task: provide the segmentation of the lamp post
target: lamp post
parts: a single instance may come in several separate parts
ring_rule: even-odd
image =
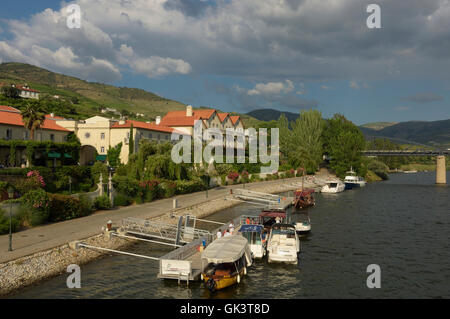
[[[10,216],[9,239],[9,247],[8,251],[12,251],[12,202],[10,202],[10,211],[9,218]],[[14,189],[10,186],[8,189],[8,197],[10,200],[13,199],[14,195]]]

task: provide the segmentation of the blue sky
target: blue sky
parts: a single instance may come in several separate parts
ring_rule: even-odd
[[[4,2],[0,16],[0,62],[15,61],[28,63],[91,81],[106,82],[114,85],[140,88],[195,106],[210,106],[226,111],[246,112],[260,108],[271,108],[292,112],[312,108],[320,110],[326,118],[340,112],[357,124],[378,121],[438,120],[450,118],[450,43],[450,4],[438,0],[405,2],[380,0],[382,29],[368,29],[365,24],[368,13],[364,10],[371,1],[345,0],[332,4],[332,0],[317,1],[305,0],[230,0],[204,1],[200,0],[96,1],[79,0],[70,2],[52,1],[22,1],[20,6],[13,2]],[[69,3],[79,4],[82,14],[82,29],[70,30],[66,27],[67,13],[65,9]]]

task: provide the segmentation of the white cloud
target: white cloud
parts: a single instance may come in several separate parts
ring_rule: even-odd
[[[136,55],[132,47],[129,47],[125,45],[121,45],[119,55],[119,60],[121,63],[129,65],[132,70],[136,73],[144,74],[150,78],[168,75],[173,73],[186,74],[190,73],[192,69],[190,64],[180,59],[165,58],[157,56],[144,57],[140,57]]]
[[[76,74],[79,62],[88,68],[94,59],[110,62],[117,69],[129,68],[152,77],[173,74],[195,73],[242,77],[260,83],[276,83],[281,78],[289,78],[294,82],[323,80],[380,79],[402,76],[410,78],[414,76],[439,75],[449,79],[450,59],[448,53],[450,49],[450,2],[442,0],[411,0],[407,6],[400,1],[378,0],[383,10],[383,25],[389,26],[389,32],[375,32],[364,27],[365,12],[360,0],[297,0],[228,0],[206,1],[184,0],[104,0],[98,1],[78,0],[82,13],[82,29],[72,30],[66,27],[66,13],[64,8],[55,11],[48,9],[32,16],[27,20],[9,20],[5,31],[11,34],[4,42],[11,46],[7,54],[0,50],[0,58],[6,61],[11,59],[34,62],[31,50],[34,44],[55,53],[62,48],[70,49],[77,58],[73,60],[76,68],[72,74]],[[132,49],[137,60],[123,63],[120,49],[123,44]],[[365,88],[365,83],[354,82],[353,88]],[[251,94],[262,94],[255,87]],[[51,65],[56,70],[61,66]]]
[[[285,80],[285,82],[278,82],[260,83],[256,84],[255,87],[247,92],[248,95],[271,95],[275,94],[288,93],[294,90],[294,85],[292,81],[290,80]]]

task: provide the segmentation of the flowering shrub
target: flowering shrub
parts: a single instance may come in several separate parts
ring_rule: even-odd
[[[22,202],[26,209],[27,215],[23,217],[27,222],[29,224],[33,226],[39,225],[48,221],[49,213],[49,198],[47,193],[43,189],[39,188],[38,189],[32,190],[26,193],[22,198]]]
[[[159,184],[160,184],[158,180],[150,180],[146,181],[143,181],[139,182],[139,189],[137,199],[138,203],[145,202],[150,202],[154,199],[158,198],[159,188]]]
[[[242,182],[247,183],[249,182],[249,174],[248,172],[244,170],[243,172],[242,170],[241,177]]]
[[[46,184],[45,183],[43,178],[39,173],[39,171],[35,170],[31,171],[30,170],[27,174],[27,177],[30,179],[36,179],[39,183],[41,187],[45,187]]]
[[[235,172],[230,172],[228,175],[228,179],[231,179],[233,182],[234,183],[238,180],[239,176],[239,173]]]
[[[165,181],[160,184],[161,189],[164,195],[164,197],[168,198],[173,196],[175,194],[177,186],[175,182],[169,181]]]
[[[203,184],[201,180],[195,180],[185,181],[181,180],[179,181],[175,181],[176,185],[176,194],[185,194],[204,190],[205,189],[205,185]]]

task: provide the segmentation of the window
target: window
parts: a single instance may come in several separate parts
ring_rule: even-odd
[[[149,137],[151,140],[152,136],[152,133],[149,133]]]
[[[102,154],[105,153],[105,147],[102,146],[100,150],[100,151]]]
[[[90,133],[88,132],[86,133],[85,134],[85,138],[90,138]]]
[[[7,129],[6,132],[6,139],[8,140],[12,139],[12,129]]]
[[[101,133],[101,139],[104,140],[105,138],[105,133]]]
[[[168,140],[169,138],[168,134],[167,136],[166,134],[165,139]]]
[[[28,138],[28,131],[23,131],[23,135],[22,133],[23,137],[23,140],[27,140]]]
[[[50,134],[50,140],[54,142],[55,140],[55,135],[54,134]]]

